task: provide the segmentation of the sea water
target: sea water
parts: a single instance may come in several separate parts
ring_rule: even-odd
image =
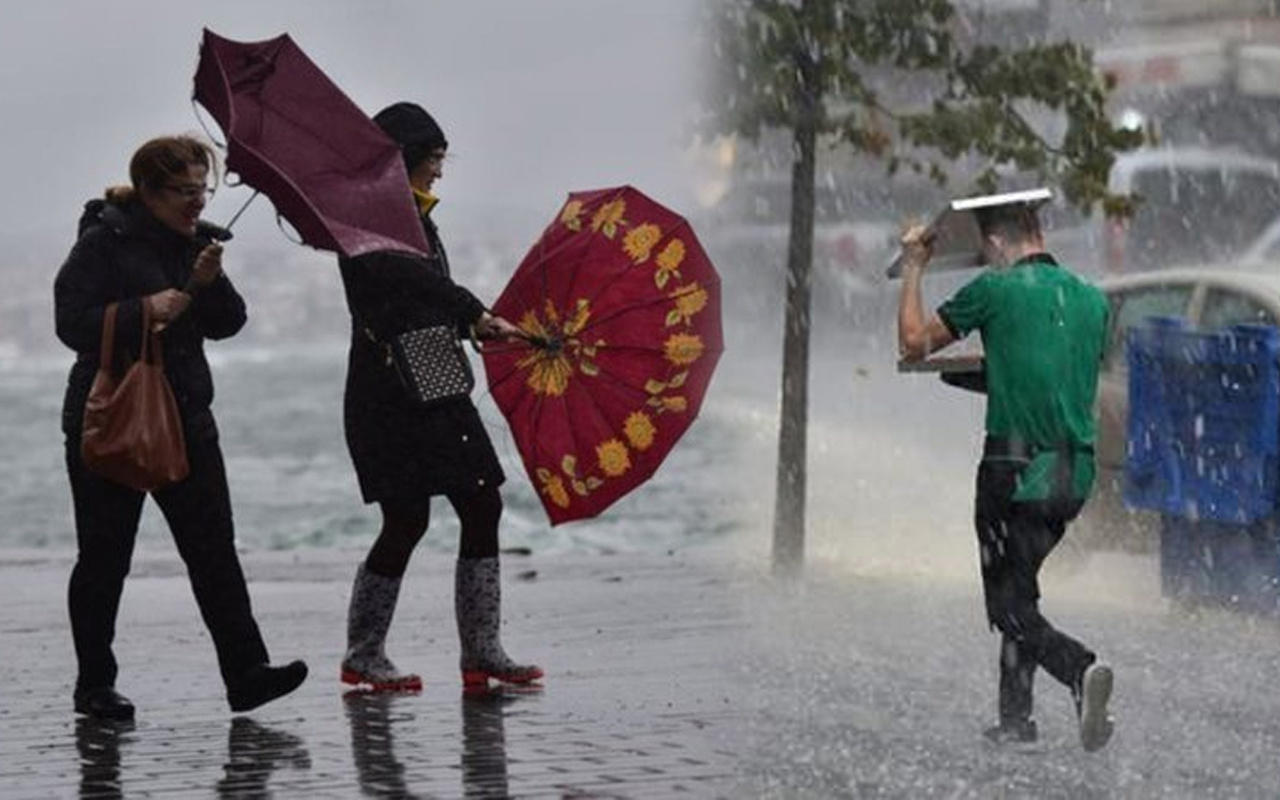
[[[344,339],[270,346],[217,342],[206,345],[215,383],[214,409],[226,462],[239,544],[247,548],[368,547],[381,521],[376,507],[363,504],[342,431],[342,401],[347,355]],[[595,519],[551,527],[516,452],[506,421],[483,389],[483,369],[476,358],[480,386],[474,396],[506,473],[502,545],[542,551],[661,551],[716,540],[741,526],[734,484],[724,479],[724,466],[734,464],[735,420],[709,403],[654,477]],[[61,404],[72,355],[51,353],[36,357],[0,358],[0,431],[4,431],[4,458],[0,460],[0,508],[4,508],[0,547],[74,548],[75,538],[60,422]],[[450,552],[457,547],[458,523],[446,500],[435,499],[425,546]],[[138,546],[167,546],[167,530],[155,504],[147,502]]]

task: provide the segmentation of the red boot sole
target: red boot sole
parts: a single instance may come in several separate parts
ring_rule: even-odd
[[[381,681],[372,679],[362,673],[347,669],[342,669],[340,677],[342,683],[358,686],[368,687],[370,691],[381,692],[420,692],[424,686],[419,675],[410,675],[393,681]]]
[[[542,670],[536,668],[530,671],[512,672],[496,672],[481,670],[463,670],[461,675],[464,688],[475,688],[487,686],[490,679],[507,684],[520,685],[529,684],[542,678],[544,674]]]

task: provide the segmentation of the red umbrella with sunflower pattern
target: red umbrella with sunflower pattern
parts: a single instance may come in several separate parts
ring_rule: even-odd
[[[492,310],[517,325],[529,336],[526,343],[485,347],[483,357],[491,393],[509,423],[522,460],[553,525],[596,515],[650,477],[695,418],[723,348],[720,314],[720,279],[687,221],[630,186],[572,193],[562,210],[525,257]]]

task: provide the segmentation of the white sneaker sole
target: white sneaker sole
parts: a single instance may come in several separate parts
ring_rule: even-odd
[[[1106,709],[1113,690],[1114,677],[1112,669],[1104,664],[1095,663],[1086,669],[1082,683],[1082,702],[1080,720],[1080,738],[1083,749],[1088,752],[1097,751],[1107,744],[1113,732],[1114,725]]]

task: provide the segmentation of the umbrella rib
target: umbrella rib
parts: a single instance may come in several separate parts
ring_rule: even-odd
[[[591,443],[586,444],[590,451],[584,448],[578,431],[583,427],[575,424],[569,426],[570,434],[573,441],[573,452],[581,458],[582,454],[591,453],[595,453],[595,446]],[[598,427],[612,433],[612,429],[597,403],[592,401],[589,405],[594,417],[594,421]]]
[[[547,265],[554,257],[568,260],[574,264],[573,273],[566,285],[570,291],[578,283],[578,276],[586,260],[580,256],[588,251],[603,234],[602,229],[593,228],[587,236],[573,236],[553,250],[540,249],[536,265],[542,286],[542,299],[544,303],[550,296]],[[615,283],[624,279],[635,269],[643,265],[632,262],[627,267],[608,280],[601,283],[587,299],[590,305],[594,305],[600,297],[611,289]],[[592,328],[630,309],[663,302],[669,302],[670,298],[660,295],[649,301],[641,302],[606,317],[590,321],[583,330]],[[680,233],[693,232],[689,220],[678,216],[678,223],[665,233],[661,241],[668,241]],[[624,185],[605,198],[604,203],[612,202],[629,190]],[[539,241],[540,248],[545,248],[545,235]],[[575,254],[569,248],[576,246],[579,252]],[[715,283],[706,286],[719,285],[719,279],[717,275]],[[566,297],[566,303],[572,302],[572,298]]]
[[[567,292],[576,286],[581,269],[586,262],[584,256],[603,234],[602,228],[593,228],[586,236],[572,236],[558,247],[550,251],[540,250],[537,266],[542,284],[542,297],[544,304],[550,295],[547,265],[553,257],[573,264],[572,274],[564,284]],[[628,187],[624,186],[618,188],[604,199],[602,205],[612,202],[627,191]],[[601,291],[608,288],[614,281],[609,281],[600,288],[591,299],[598,297]],[[545,247],[545,234],[540,241],[540,247]],[[572,298],[565,298],[567,304]],[[570,249],[576,246],[577,250]]]
[[[504,385],[507,381],[520,374],[520,370],[516,367],[512,366],[502,374],[488,381],[488,392],[492,397],[494,388]]]
[[[597,364],[600,374],[608,377],[615,385],[648,398],[649,392],[642,386],[638,387],[620,376],[606,366]],[[620,350],[633,350],[646,353],[660,352],[660,350],[633,346],[624,346],[611,349]],[[721,350],[706,352],[702,358],[709,358],[714,357],[718,360]],[[687,371],[692,372],[696,365],[690,365]]]
[[[594,306],[599,297],[612,288],[614,284],[629,276],[631,271],[642,267],[642,263],[630,262],[626,269],[619,272],[613,278],[602,284],[589,299],[589,304]],[[670,301],[670,297],[660,294],[650,300],[639,302],[606,317],[590,321],[583,327],[583,332],[623,313],[628,310]],[[692,232],[692,228],[687,219],[680,217],[678,224],[664,234],[660,242],[669,241],[679,233],[687,230]],[[720,282],[717,275],[716,286]],[[658,245],[654,244],[655,251]]]
[[[544,306],[550,295],[547,264],[554,258],[561,258],[574,264],[573,272],[566,284],[567,288],[571,288],[576,284],[579,271],[584,261],[582,255],[589,251],[592,245],[601,234],[601,229],[593,228],[587,236],[573,236],[554,249],[546,250],[546,233],[538,240],[539,250],[538,259],[534,266],[537,270],[541,285],[541,296]],[[605,202],[611,202],[624,192],[626,187],[622,187],[606,198]],[[553,229],[557,222],[552,222],[548,229]],[[569,249],[576,246],[577,252]]]
[[[578,337],[580,338],[589,331],[626,314],[653,306],[671,303],[673,298],[663,295],[658,295],[646,299],[638,300],[631,304],[620,308],[605,315],[589,319],[579,332]],[[708,284],[708,286],[719,287],[718,279],[714,284]]]
[[[574,262],[573,274],[568,284],[568,289],[577,285],[579,276],[587,262],[586,258],[580,258]],[[584,253],[590,252],[591,247],[603,236],[603,227],[593,229],[591,236],[587,237],[584,243]],[[613,203],[627,191],[627,187],[623,186],[619,188],[608,197],[605,203]],[[609,281],[600,285],[594,295],[588,300],[593,304],[600,294],[612,285],[613,281]],[[567,303],[572,302],[572,298],[566,298]],[[606,236],[603,238],[611,238]]]

